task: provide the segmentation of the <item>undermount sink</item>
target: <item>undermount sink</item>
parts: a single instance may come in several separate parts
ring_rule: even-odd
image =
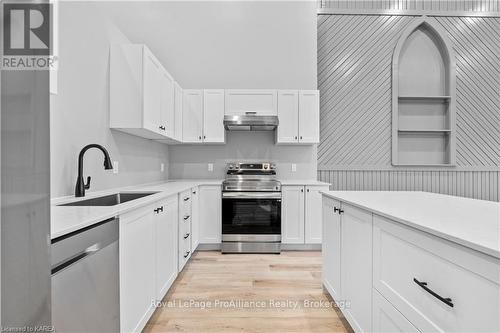
[[[158,193],[159,192],[143,192],[139,193],[117,193],[115,194],[78,201],[68,203],[59,205],[57,206],[112,206],[116,205],[144,197]]]

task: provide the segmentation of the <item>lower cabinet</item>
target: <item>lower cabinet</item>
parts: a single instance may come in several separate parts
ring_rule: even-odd
[[[132,332],[141,331],[154,310],[152,302],[155,298],[155,240],[154,236],[155,226],[155,214],[154,209],[158,208],[158,203],[120,216],[119,245],[120,277],[120,323],[121,331],[126,332]]]
[[[347,301],[350,304],[344,309],[344,314],[355,331],[360,332],[370,332],[372,327],[371,316],[372,290],[372,214],[368,212],[343,203],[340,208],[341,226],[341,266],[340,270],[341,288],[342,299]]]
[[[341,286],[340,282],[341,262],[341,219],[339,214],[334,209],[334,207],[340,207],[340,202],[327,197],[323,197],[323,210],[322,214],[323,218],[323,233],[322,244],[323,270],[322,274],[323,284],[334,299],[341,300]]]
[[[192,213],[192,193],[191,188],[179,194],[179,208],[178,231],[178,272],[181,272],[185,265],[189,259],[192,253],[191,246],[191,235]]]
[[[199,202],[199,190],[197,186],[191,189],[192,210],[191,215],[191,246],[192,252],[196,251],[199,244],[200,232],[200,225]]]
[[[500,260],[449,241],[412,228],[368,210],[358,208],[324,196],[323,204],[323,285],[336,301],[343,301],[345,305],[341,310],[355,332],[500,332]]]
[[[373,278],[373,287],[386,299],[420,331],[463,332],[500,332],[500,260],[410,228],[382,217],[374,216],[373,259],[374,263]]]
[[[206,244],[217,244],[221,243],[222,223],[221,225],[222,217],[222,205],[221,198],[222,200],[221,185],[199,185],[199,197],[198,209],[199,217],[199,243]]]
[[[154,209],[156,215],[154,216],[155,226],[156,264],[156,300],[162,300],[175,280],[177,276],[178,263],[177,252],[178,236],[177,238],[178,220],[178,201],[177,194],[167,199]]]
[[[328,186],[319,186],[287,185],[282,187],[282,243],[287,244],[321,244],[322,240],[322,197],[319,191],[324,191],[328,190]]]

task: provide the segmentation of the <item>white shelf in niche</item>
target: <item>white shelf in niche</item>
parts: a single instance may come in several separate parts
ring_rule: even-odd
[[[409,133],[451,133],[451,130],[447,129],[398,129],[398,132]]]
[[[401,101],[413,101],[417,100],[427,101],[446,102],[450,100],[451,98],[451,96],[400,96],[397,98]]]

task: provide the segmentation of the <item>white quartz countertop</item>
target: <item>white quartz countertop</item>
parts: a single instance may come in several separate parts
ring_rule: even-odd
[[[280,179],[281,184],[285,186],[301,185],[310,186],[315,186],[313,185],[322,186],[328,186],[331,184],[312,179],[300,179],[294,180],[296,179],[288,180],[284,180]]]
[[[153,203],[157,201],[179,193],[196,186],[203,185],[222,185],[222,179],[183,179],[181,180],[171,180],[159,183],[125,187],[96,192],[87,192],[86,196],[82,198],[76,198],[72,196],[53,199],[51,201],[51,239],[59,237],[124,213]],[[113,194],[120,192],[158,192],[158,193],[134,200],[113,206],[59,206],[57,205],[82,200]],[[280,180],[283,185],[330,185],[314,180]]]
[[[69,197],[53,199],[51,207],[51,239],[53,239],[102,221],[155,202],[162,199],[179,193],[199,185],[221,185],[222,180],[174,180],[162,183],[133,186],[110,190],[91,193],[82,198]],[[134,200],[113,206],[58,206],[56,205],[112,194],[118,192],[158,192],[158,193]]]
[[[368,210],[376,214],[459,244],[490,255],[500,259],[500,203],[425,192],[381,191],[324,191],[323,194],[342,202]]]

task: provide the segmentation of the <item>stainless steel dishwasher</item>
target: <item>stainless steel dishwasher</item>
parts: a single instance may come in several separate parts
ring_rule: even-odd
[[[118,219],[113,218],[61,237],[52,240],[52,323],[57,332],[119,332],[119,267],[118,244],[119,230]]]

